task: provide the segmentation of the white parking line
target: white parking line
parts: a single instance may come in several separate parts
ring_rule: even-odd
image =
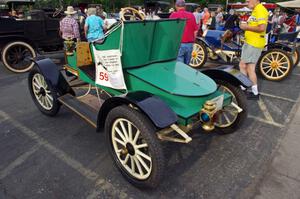
[[[285,101],[291,102],[294,103],[298,101],[292,99],[283,97],[270,94],[262,92],[260,92],[260,95],[269,97],[279,99]]]
[[[251,118],[260,122],[272,125],[278,127],[282,128],[283,126],[284,128],[284,125],[279,123],[273,122],[275,121],[272,122],[262,118],[256,116],[250,115],[248,115],[248,118]]]
[[[272,117],[267,108],[262,99],[258,100],[258,103],[259,107],[266,119],[268,121],[272,123],[274,123],[274,121]]]
[[[20,156],[11,163],[5,168],[1,171],[0,172],[0,180],[4,179],[7,176],[17,167],[27,160],[28,158],[40,148],[40,145],[38,144],[36,144],[29,150]]]
[[[78,172],[86,178],[92,181],[94,181],[97,189],[106,190],[109,188],[108,194],[109,194],[114,198],[118,198],[126,196],[127,198],[127,194],[124,192],[115,188],[112,184],[101,178],[98,174],[91,170],[87,168],[86,168],[79,162],[67,155],[66,153],[52,145],[46,140],[33,131],[14,119],[4,112],[0,110],[0,116],[4,118],[5,118],[11,122],[13,126],[20,130],[21,132],[29,137],[33,140],[37,142],[37,144],[44,147],[45,148],[56,157]],[[25,153],[24,157],[19,157],[19,158],[14,165],[16,165],[22,161],[19,160],[22,160],[26,157],[33,153],[33,149],[26,153]],[[6,168],[4,174],[7,173],[11,172],[14,167],[12,165],[11,168]],[[100,181],[103,183],[96,183],[96,182]]]

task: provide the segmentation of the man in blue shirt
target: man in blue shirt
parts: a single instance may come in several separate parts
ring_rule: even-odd
[[[104,21],[98,16],[96,16],[96,8],[89,8],[88,11],[88,16],[85,22],[84,31],[85,31],[85,35],[88,41],[91,42],[97,40],[103,39],[104,37]]]

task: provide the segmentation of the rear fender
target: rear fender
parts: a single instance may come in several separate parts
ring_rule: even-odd
[[[61,95],[68,93],[75,95],[74,91],[72,89],[69,85],[67,81],[61,72],[61,67],[60,67],[54,63],[53,62],[51,59],[47,58],[46,59],[42,59],[37,61],[34,61],[36,66],[37,67],[38,67],[43,76],[44,76],[45,80],[50,87],[55,90],[59,92],[60,96]]]
[[[206,44],[206,48],[207,47],[211,46],[209,44],[205,39],[206,38],[201,37],[197,37],[196,40],[196,44],[198,42],[202,42],[205,46]]]
[[[269,50],[272,49],[276,49],[274,48],[279,49],[283,49],[281,50],[292,52],[293,48],[287,45],[288,44],[276,43],[270,43],[264,47]]]
[[[167,104],[158,97],[144,91],[137,91],[110,98],[104,102],[98,114],[97,125],[97,131],[100,131],[104,126],[106,118],[110,110],[118,106],[123,105],[133,105],[133,107],[137,107],[140,111],[148,117],[156,127],[160,129],[168,127],[172,124],[176,123],[178,119],[177,115],[173,111]]]
[[[233,66],[221,66],[221,67],[210,69],[211,68],[203,69],[202,68],[201,72],[213,79],[217,79],[221,80],[226,81],[234,85],[234,86],[238,86],[242,85],[244,87],[248,88],[252,86],[252,82],[248,77],[243,74],[238,70],[233,68]]]

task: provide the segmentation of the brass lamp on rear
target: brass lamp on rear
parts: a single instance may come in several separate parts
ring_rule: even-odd
[[[212,120],[213,117],[216,112],[216,103],[211,101],[206,101],[203,107],[200,112],[200,119],[202,123],[202,128],[206,131],[212,131],[214,128],[214,124]]]

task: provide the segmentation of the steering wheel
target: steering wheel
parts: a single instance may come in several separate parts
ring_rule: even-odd
[[[122,8],[120,14],[120,19],[123,21],[135,21],[144,20],[144,16],[135,9],[130,7],[124,7],[126,8]]]
[[[53,12],[52,17],[54,17],[54,18],[58,16],[63,10],[63,9],[62,5],[60,8],[56,8],[54,14]]]

